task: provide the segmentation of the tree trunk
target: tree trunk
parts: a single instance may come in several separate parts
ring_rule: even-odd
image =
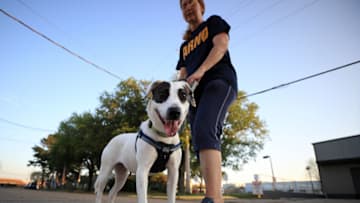
[[[76,188],[79,188],[80,187],[81,177],[81,167],[79,170],[78,178],[77,179]]]
[[[184,194],[185,192],[184,177],[185,170],[184,159],[185,161],[184,156],[182,156],[181,163],[179,169],[179,173],[178,188],[180,194]],[[182,150],[182,154],[184,154],[184,150]]]
[[[89,191],[91,191],[93,187],[93,176],[95,172],[95,166],[93,161],[89,160],[86,165],[87,165],[89,172],[88,186],[87,189]]]
[[[43,188],[45,181],[45,169],[43,166],[42,169],[41,180],[40,189],[44,189]]]
[[[62,186],[64,186],[66,182],[66,165],[64,164],[62,176],[62,181],[61,182]]]

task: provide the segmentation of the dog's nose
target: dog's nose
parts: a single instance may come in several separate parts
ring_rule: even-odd
[[[167,112],[167,120],[178,120],[180,118],[181,112],[180,108],[178,107],[170,107]]]

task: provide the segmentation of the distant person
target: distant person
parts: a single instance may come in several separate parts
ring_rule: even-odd
[[[258,197],[256,198],[261,198],[263,194],[262,183],[263,182],[259,180],[259,177],[256,173],[254,176],[254,181],[252,182],[253,188],[252,193]]]
[[[219,16],[213,15],[206,20],[202,19],[205,11],[205,5],[203,0],[180,0],[180,5],[184,19],[188,24],[188,28],[183,37],[184,41],[180,48],[180,57],[176,68],[179,72],[179,79],[186,79],[191,85],[198,83],[194,93],[197,107],[191,107],[189,116],[191,128],[193,146],[199,158],[200,162],[201,173],[205,180],[206,188],[205,198],[200,202],[205,203],[223,203],[222,190],[222,174],[221,165],[222,161],[221,148],[221,138],[224,119],[229,106],[236,99],[237,93],[237,79],[236,72],[231,62],[228,49],[230,25]]]

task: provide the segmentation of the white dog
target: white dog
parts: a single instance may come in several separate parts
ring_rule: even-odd
[[[188,112],[189,104],[194,105],[193,95],[188,84],[184,81],[167,82],[163,81],[157,81],[152,84],[148,93],[151,98],[147,105],[147,112],[149,119],[141,123],[139,133],[133,133],[121,134],[113,138],[107,145],[102,152],[100,172],[95,184],[96,199],[96,203],[101,203],[104,188],[113,169],[115,172],[115,182],[113,187],[109,193],[109,202],[114,203],[117,195],[125,183],[130,172],[136,174],[136,187],[138,203],[147,203],[147,197],[148,177],[149,173],[162,171],[167,169],[168,178],[167,183],[167,194],[169,203],[175,203],[177,182],[178,182],[178,170],[181,160],[180,140],[178,134],[179,129],[185,119]]]

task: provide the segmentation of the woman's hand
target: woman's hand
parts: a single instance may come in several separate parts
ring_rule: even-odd
[[[187,78],[187,82],[191,85],[196,81],[196,82],[200,82],[201,78],[202,78],[206,71],[203,68],[199,67],[197,71],[196,71],[191,75]]]

